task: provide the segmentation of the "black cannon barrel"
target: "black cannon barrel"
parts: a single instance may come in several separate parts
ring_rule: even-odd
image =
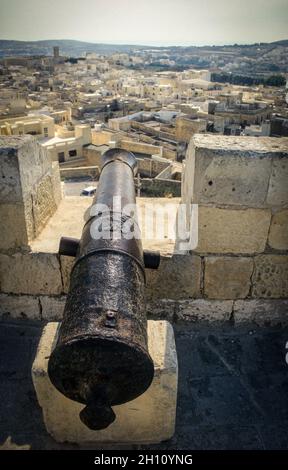
[[[85,224],[80,242],[74,239],[62,239],[60,245],[60,254],[77,255],[71,274],[69,291],[56,345],[50,357],[48,367],[49,377],[57,389],[71,399],[86,405],[79,415],[81,419],[90,429],[103,429],[116,419],[111,407],[131,400],[142,394],[149,386],[153,378],[154,368],[147,346],[147,324],[145,306],[145,265],[156,269],[159,264],[159,256],[148,252],[144,257],[136,213],[127,209],[127,204],[135,205],[134,175],[137,165],[134,155],[121,149],[111,149],[104,154],[102,169],[89,220]]]

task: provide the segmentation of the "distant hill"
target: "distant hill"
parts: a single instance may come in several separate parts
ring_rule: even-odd
[[[281,46],[288,47],[288,38],[287,40],[283,40],[275,41],[270,44],[274,45],[278,45]]]
[[[83,55],[87,52],[94,52],[100,54],[110,54],[118,51],[121,52],[128,52],[132,49],[141,49],[149,47],[147,46],[125,45],[120,45],[93,43],[85,42],[74,40],[52,40],[30,41],[0,40],[0,56],[21,55],[53,55],[53,46],[59,46],[61,55],[75,57],[79,57]]]
[[[141,50],[141,49],[166,50],[177,52],[185,51],[189,52],[205,50],[219,51],[236,50],[241,54],[242,51],[249,49],[253,51],[260,47],[263,49],[270,49],[279,46],[288,47],[288,40],[282,40],[269,43],[257,43],[249,45],[244,45],[238,44],[219,46],[173,46],[167,47],[143,45],[115,44],[106,44],[85,42],[74,40],[64,40],[62,39],[34,41],[0,40],[0,57],[16,55],[20,56],[33,55],[53,55],[53,46],[59,46],[61,55],[72,57],[80,57],[86,54],[86,52],[93,52],[108,55],[117,52],[126,53],[136,49]]]

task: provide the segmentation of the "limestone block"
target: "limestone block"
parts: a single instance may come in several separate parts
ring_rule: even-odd
[[[288,160],[288,140],[284,138],[279,139],[269,138],[241,137],[198,134],[192,138],[187,151],[185,173],[184,178],[186,182],[184,187],[183,200],[188,203],[208,204],[209,203],[242,206],[259,208],[274,205],[283,205],[284,198],[288,203],[287,174],[287,164],[283,162]],[[286,177],[278,172],[278,168],[281,164],[282,171],[286,171]],[[286,186],[283,184],[286,178]],[[269,184],[268,199],[267,190]]]
[[[194,199],[195,203],[207,203],[222,204],[253,207],[263,207],[266,199],[267,189],[270,174],[271,162],[269,159],[255,158],[247,158],[247,156],[237,156],[231,155],[219,156],[207,158],[205,153],[199,151],[197,163],[197,171],[201,177],[195,177],[195,186]]]
[[[270,223],[271,214],[269,209],[228,209],[213,207],[199,206],[198,211],[198,225],[199,229],[198,236],[198,245],[195,251],[201,253],[230,253],[245,254],[260,253],[264,251],[267,240]]]
[[[45,175],[51,171],[51,161],[45,149],[31,136],[21,136],[21,138],[26,137],[29,139],[21,148],[21,153],[18,158],[21,180],[22,194],[24,198],[29,197],[31,193],[32,188],[38,185],[38,183],[43,177]]]
[[[129,151],[139,153],[137,152],[144,153],[145,153],[149,155],[161,155],[162,151],[162,147],[135,141],[121,140],[118,145],[122,149]]]
[[[56,206],[58,206],[62,198],[62,189],[60,176],[59,163],[57,162],[52,162],[52,175],[51,173],[52,181],[53,195]]]
[[[36,232],[35,227],[34,212],[32,196],[32,192],[30,195],[23,198],[24,208],[24,214],[26,225],[26,229],[27,237],[29,242],[33,240],[35,237]]]
[[[45,151],[33,137],[29,135],[21,136],[1,136],[0,142],[1,168],[2,177],[0,199],[1,202],[21,202],[22,199],[30,195],[32,186],[38,181],[47,173],[51,166],[51,162],[47,156]]]
[[[0,294],[0,316],[8,316],[12,318],[27,318],[33,320],[40,320],[40,309],[39,302],[38,298],[33,296],[27,295],[18,295],[4,294]]]
[[[266,200],[267,188],[270,175],[271,161],[267,158],[263,160],[261,157],[251,158],[250,153],[244,153],[240,151],[236,153],[225,148],[222,154],[216,146],[216,149],[197,147],[192,151],[195,151],[194,186],[193,203],[206,203],[249,206],[256,207],[262,207]]]
[[[161,298],[176,299],[195,297],[199,296],[200,292],[201,262],[200,257],[188,254],[186,255],[174,255],[170,257],[161,256],[161,260],[159,268],[156,270],[146,270],[146,295],[148,299],[157,299]]]
[[[1,235],[0,238],[0,251],[6,251],[18,248],[19,246],[23,247],[28,246],[28,240],[26,226],[26,222],[24,214],[24,208],[23,204],[19,203],[6,203],[4,204],[0,204]]]
[[[272,215],[271,225],[270,228],[268,242],[270,247],[275,249],[282,250],[288,250],[288,209],[281,211],[276,213]],[[288,178],[287,180],[287,187],[288,185]]]
[[[231,317],[233,302],[232,300],[215,300],[197,299],[189,300],[179,301],[176,307],[176,312],[175,317],[177,321],[198,322],[200,321],[209,322],[228,321]]]
[[[27,247],[28,242],[34,239],[40,232],[50,217],[56,210],[60,195],[59,190],[60,178],[45,151],[33,137],[28,135],[16,137],[0,137],[0,153],[1,157],[0,166],[1,177],[0,200],[1,218],[4,222],[3,235],[0,246],[4,250]]]
[[[66,300],[66,296],[60,296],[56,297],[52,296],[41,296],[40,295],[39,300],[41,307],[41,317],[43,320],[50,321],[61,321],[63,317],[63,314]]]
[[[213,299],[231,299],[244,298],[248,295],[250,288],[250,281],[253,268],[253,259],[250,257],[224,257],[211,257],[205,258],[204,296]]]
[[[235,324],[248,323],[253,322],[260,326],[265,326],[280,324],[284,325],[288,323],[288,299],[275,299],[271,300],[265,299],[247,299],[245,300],[237,300],[234,304],[234,318]]]
[[[75,258],[73,257],[64,256],[60,256],[60,262],[61,272],[63,284],[63,291],[64,293],[68,293],[70,281],[70,276],[73,265],[75,262]]]
[[[268,255],[255,256],[255,267],[252,280],[252,297],[265,298],[283,298],[288,297],[288,255]]]
[[[272,168],[268,191],[267,198],[267,204],[273,206],[288,207],[288,154],[287,156],[288,148],[288,139],[286,139],[286,156],[284,153],[281,158],[273,159]]]
[[[21,147],[22,143],[21,139],[17,138],[4,138],[0,137],[0,153],[1,157],[0,176],[1,180],[0,195],[0,203],[16,203],[22,201],[22,194],[20,180],[20,174],[18,160],[18,152]]]
[[[32,195],[34,220],[35,234],[37,236],[45,225],[51,216],[55,211],[57,207],[54,198],[52,179],[49,174],[44,176],[35,188],[35,190]]]
[[[48,360],[56,338],[58,323],[48,323],[43,332],[32,368],[32,377],[39,404],[42,408],[44,420],[47,430],[57,442],[90,443],[102,442],[129,443],[156,443],[171,438],[174,432],[177,396],[177,377],[178,369],[173,330],[170,324],[165,321],[148,321],[148,342],[149,352],[154,362],[155,372],[153,382],[147,391],[135,400],[115,407],[116,420],[106,429],[99,431],[91,431],[80,421],[79,412],[83,408],[82,404],[72,401],[56,390],[50,381],[47,372]]]
[[[204,132],[206,131],[207,124],[206,120],[202,119],[191,119],[183,117],[178,117],[176,120],[176,124],[175,131],[176,139],[180,141],[189,142],[191,138],[195,133]]]
[[[42,253],[30,253],[26,254],[16,253],[10,256],[2,254],[0,256],[0,284],[2,292],[9,293],[37,295],[38,294],[55,295],[62,293],[62,285],[59,262],[56,254]]]

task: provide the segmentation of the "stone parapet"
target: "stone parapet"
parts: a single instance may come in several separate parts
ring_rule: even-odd
[[[146,295],[148,300],[166,299],[179,300],[190,298],[195,299],[200,298],[225,300],[229,299],[264,298],[288,298],[288,255],[280,254],[264,254],[256,256],[200,256],[188,254],[184,255],[162,255],[159,270],[146,270]],[[11,294],[43,295],[52,296],[67,294],[69,286],[70,275],[74,259],[51,253],[18,253],[10,255],[0,253],[0,280],[1,292]]]
[[[79,166],[74,168],[70,167],[60,168],[60,173],[61,179],[72,178],[92,177],[94,179],[98,179],[100,174],[100,171],[98,166]]]
[[[250,305],[256,305],[253,300],[270,299],[284,299],[288,297],[288,138],[237,137],[201,134],[196,134],[190,141],[183,167],[182,192],[182,202],[186,204],[188,209],[190,204],[198,204],[198,245],[190,252],[201,257],[201,297],[207,300],[233,300],[242,299]],[[235,315],[235,322],[240,324],[242,312],[244,318],[254,318],[252,311],[244,313],[240,308]]]
[[[277,212],[273,213],[271,221],[269,234],[268,239],[268,244],[271,249],[278,250],[283,250],[288,251],[288,209],[284,209]],[[286,183],[288,187],[288,177]]]
[[[147,240],[142,227],[144,249],[161,251],[161,263],[158,271],[146,271],[147,282],[146,289],[149,314],[177,321],[191,321],[197,319],[234,321],[237,325],[243,319],[267,318],[267,309],[263,307],[263,315],[251,311],[255,304],[259,313],[266,301],[284,306],[288,295],[288,219],[286,169],[288,154],[287,139],[234,137],[201,134],[194,137],[190,144],[184,168],[184,180],[182,186],[182,199],[186,204],[197,201],[199,218],[199,243],[195,250],[182,254],[176,254],[175,239]],[[0,286],[3,301],[2,314],[11,314],[14,305],[16,316],[26,316],[44,320],[61,319],[66,295],[68,291],[73,259],[57,255],[60,236],[79,238],[92,201],[88,198],[73,197],[62,200],[53,216],[35,240],[29,241],[30,232],[35,234],[35,220],[39,220],[39,227],[46,223],[45,201],[50,201],[49,194],[54,193],[54,211],[61,198],[61,194],[57,193],[58,167],[50,166],[51,170],[42,175],[35,186],[31,185],[32,197],[22,200],[15,181],[22,181],[19,175],[19,162],[35,144],[30,138],[13,142],[0,151],[5,163],[5,178],[11,177],[12,187],[5,183],[3,197],[0,201],[0,209],[5,225],[1,240],[0,271]],[[176,198],[150,200],[160,205],[171,204],[170,213],[177,214],[179,202]],[[275,322],[278,317],[284,318],[283,309],[275,308]],[[143,198],[138,198],[137,203],[140,210],[147,201]],[[13,207],[14,216],[9,213],[10,203]],[[10,150],[12,161],[7,157]],[[13,217],[17,217],[17,225]]]
[[[148,319],[163,320],[167,320],[172,323],[195,323],[196,326],[199,322],[208,324],[221,322],[237,326],[242,324],[247,323],[263,326],[282,324],[283,326],[288,324],[288,299],[248,299],[230,300],[188,299],[180,300],[158,299],[147,303],[147,313]],[[0,316],[4,319],[19,319],[45,322],[50,321],[61,321],[65,305],[66,299],[66,295],[52,296],[40,296],[8,294],[1,293],[0,296]]]
[[[198,245],[194,252],[205,254],[211,253],[224,254],[252,254],[265,252],[271,220],[271,211],[268,209],[258,209],[250,208],[236,209],[199,205],[198,210]]]
[[[251,278],[253,271],[253,257],[229,257],[225,256],[213,257],[214,256],[205,258],[204,291],[204,295],[206,298],[219,299],[229,299],[246,298],[249,294],[251,287]]]
[[[186,156],[186,162],[182,196],[183,202],[191,202],[199,204],[205,204],[255,208],[288,207],[288,138],[246,137],[232,137],[204,134],[198,134],[191,139]]]
[[[19,252],[11,255],[4,254],[0,254],[0,281],[1,291],[6,293],[38,295],[59,295],[63,290],[63,286],[60,267],[59,258],[57,254],[47,253],[23,253]]]
[[[9,252],[21,249],[27,249],[31,240],[37,236],[55,211],[62,197],[58,163],[53,164],[44,150],[32,136],[25,135],[17,137],[0,137],[0,165],[1,179],[0,202],[0,213],[1,221],[5,221],[1,230],[0,251]]]

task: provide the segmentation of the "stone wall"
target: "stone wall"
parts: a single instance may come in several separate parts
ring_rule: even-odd
[[[177,153],[176,150],[172,150],[171,148],[167,148],[167,146],[163,146],[163,150],[162,154],[163,158],[170,159],[168,160],[176,161],[177,157]]]
[[[155,129],[154,127],[148,126],[144,124],[146,123],[142,123],[135,121],[131,120],[130,123],[131,128],[142,132],[160,139],[176,140],[176,137],[174,133],[174,129],[170,128],[170,132],[165,132],[162,130]]]
[[[28,248],[29,244],[40,232],[56,209],[62,196],[59,175],[59,167],[57,163],[52,163],[44,149],[40,147],[33,137],[28,135],[19,137],[0,137],[0,165],[1,179],[0,202],[0,218],[2,222],[0,244],[0,251],[8,252],[22,248]]]
[[[203,265],[203,297],[213,299],[288,298],[288,138],[229,137],[212,135],[195,135],[189,145],[186,157],[184,175],[182,182],[182,201],[186,204],[198,204],[199,223],[198,244],[193,253],[200,255]]]
[[[110,140],[114,141],[118,141],[121,137],[121,133],[118,133],[112,130],[102,129],[100,130],[92,130],[91,134],[92,136],[92,144],[96,146],[107,145],[109,145]]]
[[[100,169],[102,165],[102,157],[103,153],[109,149],[109,145],[102,145],[98,146],[93,144],[85,147],[83,147],[83,157],[85,158],[87,167],[88,166],[98,166]]]
[[[141,178],[141,196],[148,197],[181,197],[181,185],[180,181],[169,179],[154,178],[154,179],[145,178]]]
[[[61,168],[60,171],[61,179],[72,178],[87,177],[91,177],[95,179],[99,179],[100,171],[98,166],[82,166],[84,167],[66,168]]]
[[[155,154],[156,155],[162,156],[162,146],[157,146],[140,142],[126,140],[122,140],[116,145],[120,148],[131,152],[140,153],[151,155]]]
[[[197,133],[206,131],[207,121],[204,119],[190,119],[184,116],[180,116],[176,118],[175,136],[178,141],[189,142],[192,136]]]
[[[146,176],[152,178],[156,176],[166,168],[170,166],[170,162],[165,161],[161,161],[151,158],[141,158],[137,159],[138,171],[139,171],[141,176]]]
[[[287,235],[288,195],[287,177],[288,173],[288,139],[238,137],[228,137],[202,134],[194,136],[190,143],[184,168],[184,178],[182,184],[182,201],[187,204],[194,203],[199,204],[199,244],[195,250],[182,254],[176,254],[168,243],[161,246],[161,263],[158,271],[146,270],[147,281],[146,290],[148,304],[147,309],[150,318],[165,318],[171,321],[224,321],[237,324],[250,321],[260,324],[288,323],[288,239]],[[57,247],[30,252],[1,250],[0,259],[0,313],[5,316],[32,318],[40,320],[61,320],[68,288],[73,259],[57,255]],[[85,208],[80,214],[75,211],[72,227],[83,226]],[[51,222],[51,228],[55,231],[55,215]],[[78,236],[73,233],[61,231],[66,236]],[[21,191],[16,188],[11,195],[18,194],[18,199]],[[9,177],[9,167],[5,171],[5,177]],[[26,222],[22,205],[20,212]],[[47,247],[52,245],[47,238]],[[18,225],[13,233],[17,235]],[[40,180],[46,181],[43,175]]]
[[[74,158],[69,161],[59,163],[60,172],[62,168],[75,168],[80,167],[87,166],[87,162],[85,158],[81,157],[82,158]]]

